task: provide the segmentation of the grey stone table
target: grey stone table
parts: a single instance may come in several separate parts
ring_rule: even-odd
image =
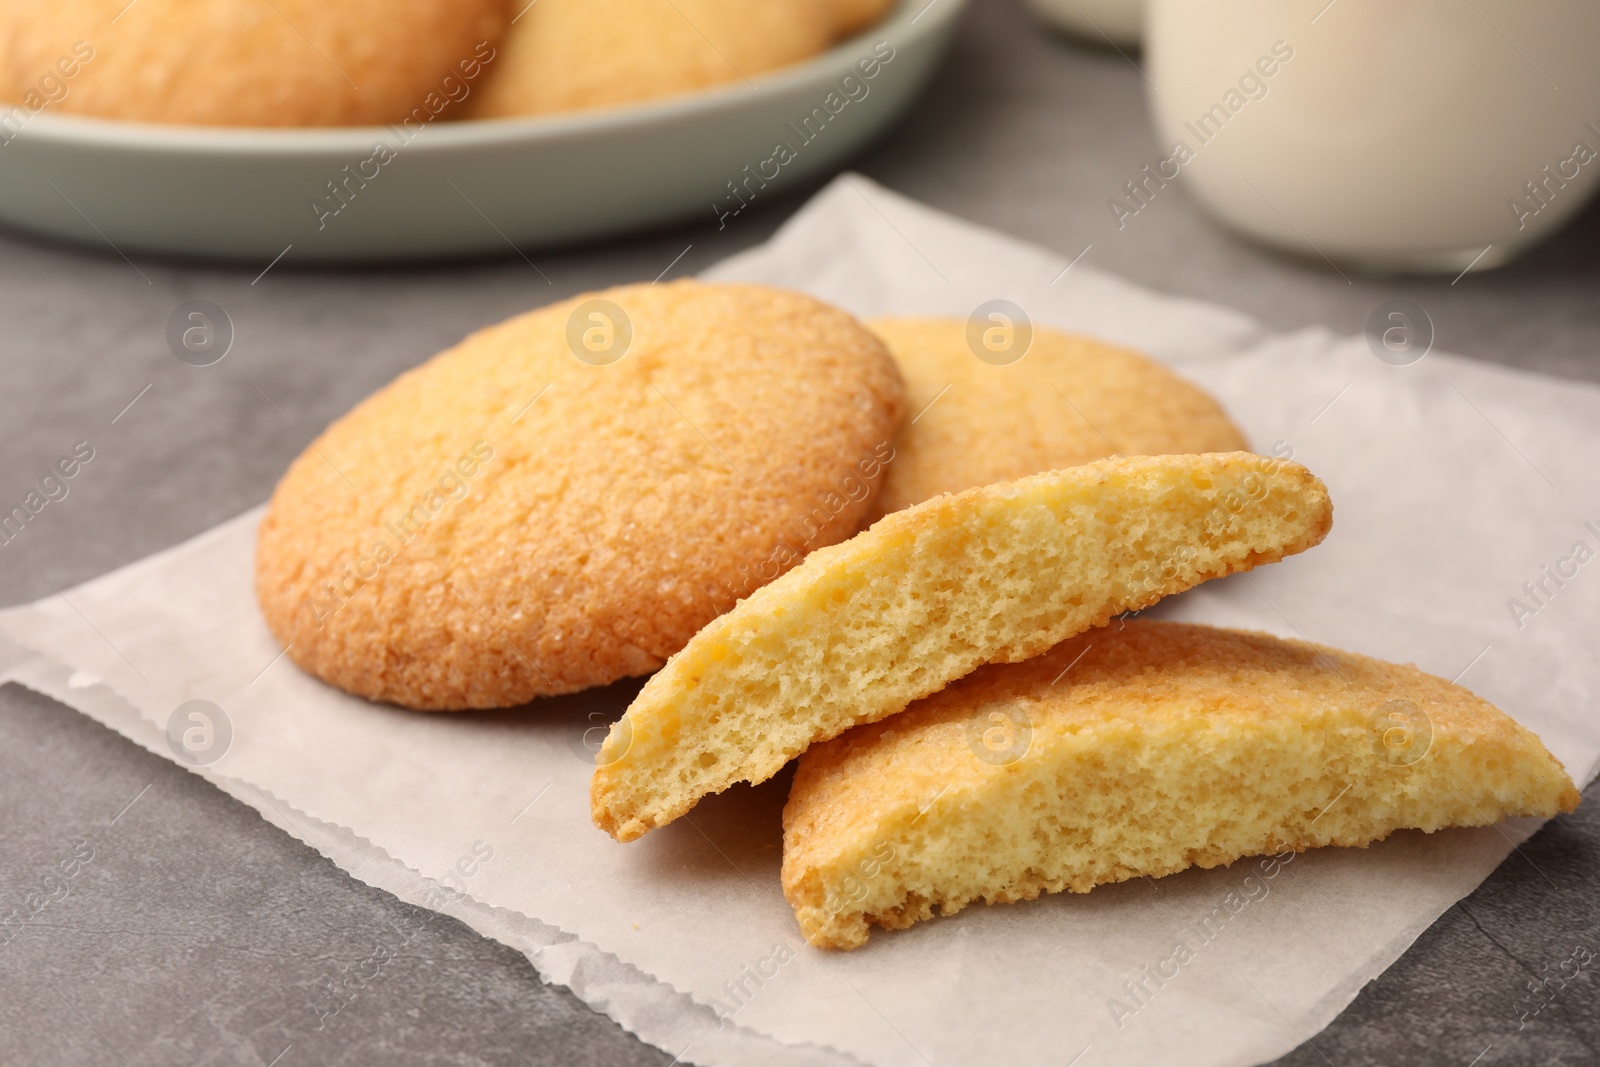
[[[14,935],[0,930],[0,1064],[272,1064],[583,1064],[670,1064],[672,1056],[642,1044],[559,988],[543,986],[524,958],[446,918],[428,925],[376,983],[318,1032],[308,1006],[339,966],[361,959],[411,909],[356,881],[210,786],[51,701],[9,685],[0,694],[0,914],[18,906],[48,869],[92,849],[67,893]],[[799,203],[794,198],[756,205],[720,232],[711,221],[600,247],[493,261],[365,271],[258,270],[151,261],[0,236],[0,501],[13,502],[73,441],[90,440],[97,458],[16,542],[0,551],[0,604],[34,599],[176,543],[261,501],[305,439],[364,395],[473,328],[581,289],[693,271],[765,238]],[[1146,121],[1140,74],[1119,54],[1085,49],[1039,32],[1009,0],[979,0],[924,102],[895,134],[856,162],[859,169],[907,195],[1074,256],[1090,244],[1087,261],[1154,288],[1236,306],[1282,329],[1314,324],[1357,333],[1380,301],[1405,295],[1430,310],[1441,348],[1575,379],[1600,380],[1600,209],[1515,266],[1459,280],[1342,279],[1325,265],[1280,259],[1217,231],[1176,185],[1118,231],[1105,201],[1159,152]],[[1586,973],[1522,1029],[1512,1007],[1528,981],[1581,945],[1600,950],[1600,789],[1591,787],[1579,812],[1555,820],[1430,930],[1332,1025],[1281,1061],[1286,1064],[1600,1064],[1600,986]],[[211,299],[231,312],[240,340],[224,362],[201,371],[175,361],[162,339],[168,313],[185,298]]]

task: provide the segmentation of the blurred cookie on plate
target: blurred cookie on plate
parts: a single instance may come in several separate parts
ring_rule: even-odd
[[[656,99],[729,82],[741,82],[823,52],[834,38],[833,13],[823,0],[540,0],[520,12],[506,36],[501,60],[467,110],[471,118],[494,118],[582,110]]]
[[[1244,451],[1250,447],[1244,435],[1209,394],[1150,358],[1131,350],[1033,323],[1030,337],[1004,331],[1029,328],[942,318],[884,318],[868,323],[885,341],[901,368],[915,421],[902,430],[877,509],[883,515],[939,495],[1114,456]],[[991,330],[999,330],[999,342],[987,348]]]
[[[291,466],[272,496],[257,542],[256,590],[269,629],[301,668],[353,694],[421,709],[492,709],[653,672],[707,623],[817,549],[852,535],[881,483],[881,458],[904,416],[903,384],[881,341],[851,316],[808,296],[756,286],[684,281],[587,293],[486,328],[392,382],[332,424]]]
[[[49,105],[53,111],[151,123],[235,127],[323,127],[398,122],[428,101],[468,95],[445,84],[463,84],[464,71],[480,69],[510,17],[510,0],[270,0],[48,0],[0,0],[0,82],[14,99],[55,70],[63,56],[77,60],[72,77],[61,79],[64,89]]]
[[[827,5],[831,11],[836,35],[841,38],[851,36],[861,32],[881,20],[888,11],[895,6],[896,0],[827,0]]]

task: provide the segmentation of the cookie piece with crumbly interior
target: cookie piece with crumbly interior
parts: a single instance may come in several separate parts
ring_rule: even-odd
[[[295,461],[277,488],[260,529],[255,587],[268,626],[296,664],[336,686],[367,698],[423,709],[499,708],[651,672],[717,615],[818,547],[850,537],[871,502],[905,408],[900,378],[881,342],[848,314],[805,295],[757,286],[680,281],[583,294],[487,328],[396,380],[335,422]]]
[[[885,318],[867,323],[886,343],[905,377],[911,411],[920,413],[895,442],[897,456],[876,506],[882,515],[939,495],[1113,456],[1248,450],[1246,438],[1210,395],[1152,359],[1131,350],[1034,324],[1025,354],[1013,361],[991,362],[979,357],[989,330],[1017,345],[1016,324],[973,329],[966,320],[933,318]]]
[[[1575,808],[1580,797],[1564,770],[1532,733],[1469,691],[1410,667],[1262,634],[1175,623],[1125,621],[1083,634],[1024,664],[988,666],[887,721],[857,728],[809,751],[800,759],[784,814],[783,887],[806,939],[820,948],[849,949],[865,944],[872,924],[893,930],[979,902],[1005,903],[1132,878],[1226,864],[1243,857],[1331,845],[1364,846],[1399,830],[1486,825],[1514,815],[1548,816]]]
[[[1244,453],[1111,459],[937,498],[887,517],[843,544],[821,551],[708,626],[647,683],[601,747],[590,794],[594,823],[620,840],[631,840],[684,814],[702,797],[741,781],[760,782],[816,742],[893,714],[988,662],[1019,662],[1123,612],[1144,608],[1169,594],[1305,550],[1321,541],[1332,524],[1332,506],[1324,485],[1299,464]]]
[[[427,120],[464,92],[495,54],[495,43],[511,18],[510,0],[210,0],[48,0],[0,0],[0,85],[9,84],[16,101],[34,106],[25,96],[58,89],[47,98],[51,111],[153,123],[230,127],[323,127],[402,122],[415,111]]]
[[[506,35],[500,59],[482,88],[467,105],[470,118],[496,118],[574,111],[652,100],[727,83],[739,82],[823,52],[833,36],[832,15],[820,0],[541,0],[525,9]]]

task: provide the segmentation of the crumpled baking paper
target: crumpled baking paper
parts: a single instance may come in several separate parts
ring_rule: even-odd
[[[250,581],[256,510],[173,549],[0,617],[0,630],[19,646],[6,673],[166,755],[191,720],[168,723],[187,700],[215,701],[232,732],[222,757],[194,769],[368,883],[448,912],[529,955],[539,970],[643,1038],[692,1063],[1049,1064],[1256,1064],[1311,1038],[1451,904],[1471,891],[1538,823],[1399,835],[1369,849],[1329,849],[1000,907],[978,907],[833,955],[804,945],[778,887],[783,780],[730,790],[635,844],[617,844],[589,824],[587,790],[594,745],[637,687],[628,683],[497,714],[425,715],[369,704],[324,687],[281,658],[256,609]],[[992,298],[1014,301],[1033,319],[1149,351],[1218,396],[1261,450],[1293,455],[1329,483],[1337,514],[1329,540],[1308,554],[1171,599],[1157,613],[1317,640],[1456,678],[1535,730],[1581,784],[1593,777],[1600,754],[1600,669],[1587,623],[1600,616],[1600,471],[1592,465],[1600,390],[1433,353],[1405,367],[1378,360],[1365,340],[1310,330],[1280,336],[1229,310],[1162,296],[923,207],[851,174],[821,192],[769,242],[707,273],[806,290],[862,315],[932,313],[965,317]]]

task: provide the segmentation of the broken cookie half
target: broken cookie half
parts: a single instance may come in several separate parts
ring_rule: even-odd
[[[1173,623],[1126,620],[1079,636],[1024,664],[988,666],[889,720],[857,728],[808,751],[799,763],[784,816],[783,888],[807,940],[822,948],[851,949],[866,943],[870,925],[897,929],[978,902],[1005,903],[1137,877],[1226,864],[1242,857],[1329,845],[1364,846],[1399,829],[1484,825],[1518,815],[1548,816],[1575,808],[1579,795],[1568,776],[1535,735],[1466,690],[1413,668],[1260,634]]]
[[[1325,485],[1298,464],[1242,452],[1110,459],[938,497],[887,517],[844,543],[814,552],[799,566],[707,625],[649,681],[602,745],[590,792],[594,823],[620,840],[632,840],[686,813],[699,799],[742,781],[762,782],[813,744],[891,715],[989,662],[1020,662],[1121,613],[1145,608],[1167,595],[1307,549],[1321,541],[1332,524],[1332,508]]]

